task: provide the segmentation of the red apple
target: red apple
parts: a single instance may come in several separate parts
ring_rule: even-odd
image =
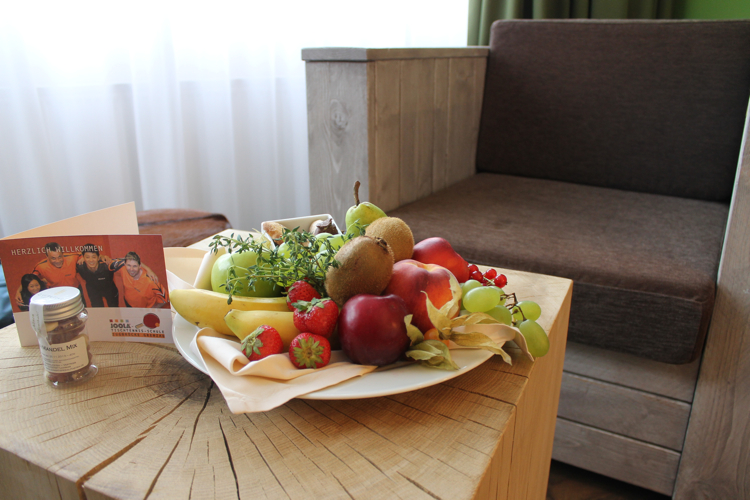
[[[432,237],[421,241],[414,246],[412,259],[428,264],[436,264],[446,268],[453,273],[459,283],[463,283],[469,279],[468,263],[455,251],[447,240],[439,237]]]
[[[425,292],[434,306],[439,309],[445,304],[456,297],[460,297],[461,289],[456,277],[447,269],[436,264],[427,264],[411,259],[406,259],[395,263],[391,279],[383,294],[394,294],[402,298],[406,304],[409,311],[413,316],[412,323],[424,333],[434,327],[427,313]],[[459,311],[459,305],[458,300],[448,313],[449,318],[455,317]]]
[[[382,366],[393,363],[406,351],[410,344],[404,319],[409,313],[405,302],[396,295],[379,296],[366,294],[359,294],[348,300],[341,309],[338,321],[338,333],[342,349],[352,362],[359,364]]]

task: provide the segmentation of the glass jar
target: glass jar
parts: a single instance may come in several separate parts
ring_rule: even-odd
[[[29,308],[31,324],[37,336],[44,365],[44,376],[48,383],[56,387],[67,384],[87,380],[95,375],[99,369],[92,363],[93,358],[90,349],[89,337],[86,331],[87,312],[84,306],[79,289],[71,287],[55,287],[37,293],[31,299]]]

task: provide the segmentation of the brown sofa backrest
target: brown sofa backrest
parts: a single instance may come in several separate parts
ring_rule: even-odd
[[[750,90],[750,20],[729,21],[497,21],[492,28],[485,91],[477,153],[477,170],[706,200],[728,202],[732,191]]]

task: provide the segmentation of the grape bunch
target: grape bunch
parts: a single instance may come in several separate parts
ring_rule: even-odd
[[[514,294],[506,294],[502,287],[507,286],[507,279],[505,275],[497,273],[495,269],[489,269],[483,273],[474,265],[469,265],[470,279],[461,285],[462,291],[462,315],[478,312],[486,313],[501,323],[517,327],[526,340],[529,351],[534,357],[541,357],[549,351],[549,339],[543,328],[536,321],[541,315],[541,307],[534,301],[524,301],[518,302]]]
[[[502,274],[498,274],[496,270],[492,268],[488,269],[484,274],[479,269],[477,265],[471,264],[468,267],[470,280],[476,281],[483,286],[489,286],[493,285],[499,288],[502,288],[507,285],[507,280],[506,276]]]

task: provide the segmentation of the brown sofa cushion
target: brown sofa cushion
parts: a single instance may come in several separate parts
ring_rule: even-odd
[[[140,234],[162,234],[163,247],[184,247],[232,227],[230,223],[224,215],[195,210],[183,209],[154,209],[156,210],[141,211],[137,213]]]
[[[477,170],[716,201],[728,202],[732,191],[750,88],[750,21],[666,21],[517,20],[495,22],[492,30],[477,156]]]
[[[684,363],[694,359],[702,345],[714,299],[716,274],[728,211],[728,204],[588,186],[549,180],[483,173],[426,198],[393,211],[389,215],[403,218],[413,231],[416,241],[432,236],[445,237],[463,257],[471,262],[566,277],[575,280],[568,339],[590,345],[633,354],[669,363]]]

